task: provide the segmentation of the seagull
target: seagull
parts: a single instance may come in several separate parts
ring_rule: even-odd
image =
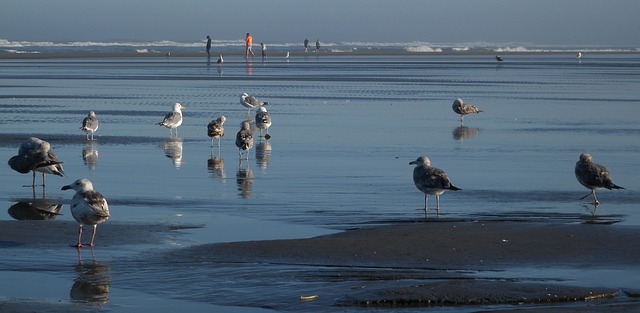
[[[460,120],[462,125],[464,115],[470,114],[474,113],[475,114],[479,113],[483,111],[472,105],[468,103],[466,103],[461,99],[457,98],[454,102],[452,106],[453,111],[458,114],[460,114],[461,119]]]
[[[224,128],[223,126],[226,120],[226,117],[222,115],[216,119],[211,121],[208,125],[207,128],[207,133],[210,138],[211,136],[211,140],[212,148],[214,143],[214,139],[218,139],[218,148],[220,148],[220,141],[222,136],[223,138],[224,134]]]
[[[242,151],[247,151],[246,157],[248,161],[249,155],[248,150],[252,148],[254,143],[252,132],[248,121],[243,121],[241,126],[241,130],[237,133],[236,138],[235,144],[239,149],[239,156],[242,160]]]
[[[219,56],[219,60],[218,58],[217,63],[221,64],[224,63],[223,55],[221,53]]]
[[[94,246],[94,242],[97,226],[99,224],[107,220],[110,216],[108,205],[106,199],[98,192],[94,190],[91,181],[85,178],[77,180],[70,185],[63,186],[61,190],[74,189],[76,192],[71,201],[71,212],[73,217],[79,224],[78,241],[76,247],[79,248],[83,247],[81,241],[83,225],[93,226],[93,231],[90,246]]]
[[[425,194],[425,205],[424,209],[426,214],[428,209],[427,206],[428,195],[436,195],[437,203],[436,211],[439,212],[439,196],[446,190],[452,190],[456,191],[461,189],[453,185],[450,181],[447,175],[443,170],[430,166],[430,159],[426,156],[421,156],[408,164],[412,165],[416,165],[413,172],[413,178],[415,186]]]
[[[52,151],[49,143],[36,137],[31,137],[22,143],[16,156],[11,157],[8,161],[8,163],[12,169],[20,173],[26,174],[30,171],[33,171],[33,178],[32,187],[35,188],[36,184],[35,172],[42,172],[42,186],[45,186],[45,174],[51,174],[59,176],[64,176],[64,171],[62,165],[63,162],[60,162],[54,152]]]
[[[617,185],[612,181],[610,172],[603,166],[593,162],[591,154],[586,153],[582,153],[575,167],[575,175],[580,184],[581,184],[592,191],[580,199],[581,200],[593,195],[595,205],[599,204],[596,195],[595,190],[605,188],[610,190],[613,189],[626,189]]]
[[[178,127],[181,125],[183,121],[182,109],[186,109],[179,103],[174,103],[173,111],[166,114],[162,122],[159,122],[158,125],[167,127],[170,131],[170,137],[172,134],[172,129],[176,129],[176,138],[178,134],[177,126]]]
[[[503,60],[503,58],[501,56],[497,55],[495,57],[498,62],[502,62]]]
[[[261,106],[268,105],[269,103],[270,102],[266,102],[260,101],[253,96],[248,95],[247,93],[243,93],[241,96],[240,102],[244,107],[248,108],[248,113],[249,115],[251,109],[253,108],[257,108]]]
[[[86,133],[86,140],[89,140],[89,133],[91,135],[91,139],[90,140],[94,140],[93,136],[94,132],[96,132],[99,126],[98,120],[94,111],[90,111],[87,117],[84,118],[82,123],[82,127],[79,128]]]
[[[256,127],[260,129],[260,137],[262,137],[262,130],[266,128],[266,135],[264,136],[267,140],[271,137],[268,132],[268,130],[271,125],[271,118],[266,108],[264,107],[259,107],[258,111],[255,116],[255,119]]]
[[[578,52],[576,56],[576,58],[580,59],[582,57],[582,53],[580,52]]]
[[[285,58],[289,58],[290,56],[290,52],[287,51],[285,57]]]

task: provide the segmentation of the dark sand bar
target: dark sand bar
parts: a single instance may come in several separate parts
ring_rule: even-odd
[[[215,304],[263,307],[279,310],[295,310],[332,311],[343,307],[452,306],[487,309],[484,305],[497,305],[500,310],[530,309],[551,312],[597,312],[605,309],[632,313],[640,309],[640,293],[631,286],[616,286],[615,281],[574,284],[566,278],[536,278],[536,272],[548,269],[578,269],[585,272],[609,269],[626,268],[629,273],[640,273],[640,228],[615,225],[605,225],[500,221],[457,221],[442,219],[428,219],[378,226],[356,228],[335,234],[305,239],[235,242],[162,249],[167,252],[143,254],[133,260],[111,261],[112,273],[123,267],[130,271],[148,271],[148,277],[137,277],[132,286],[119,288],[145,288],[149,293],[162,292],[162,284],[172,285],[172,272],[179,277],[182,270],[188,268],[194,280],[184,287],[193,289],[182,293],[197,295],[204,289],[207,296],[216,293],[217,273],[232,273],[224,279],[241,280],[257,267],[264,285],[251,292],[253,299],[241,300],[214,296],[208,299],[191,299]],[[0,231],[4,252],[15,253],[17,248],[71,249],[76,229],[71,222],[2,221]],[[106,223],[99,228],[97,241],[100,250],[121,249],[127,245],[161,243],[167,238],[183,236],[177,231],[195,227],[187,225],[138,225]],[[268,285],[293,281],[301,282],[300,295],[278,295]],[[22,313],[46,304],[9,301],[0,305]],[[499,273],[507,273],[516,269],[531,269],[531,277],[515,276],[500,277]],[[270,269],[295,268],[289,276],[280,276],[281,271]],[[299,296],[319,296],[312,301],[300,301]],[[60,311],[76,310],[74,306],[58,305]],[[497,273],[495,277],[478,277],[481,272]],[[199,275],[207,278],[198,282]]]

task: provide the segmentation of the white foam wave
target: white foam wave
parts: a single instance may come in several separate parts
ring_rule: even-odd
[[[11,49],[5,49],[4,51],[9,53],[20,54],[37,54],[41,52],[37,51],[27,51]]]
[[[408,52],[443,52],[442,48],[432,48],[431,46],[425,45],[422,45],[418,46],[413,46],[405,47],[405,50]]]

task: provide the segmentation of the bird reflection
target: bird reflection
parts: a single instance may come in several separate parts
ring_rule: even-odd
[[[251,196],[253,181],[253,177],[254,177],[252,169],[250,169],[247,162],[246,168],[241,168],[242,163],[240,163],[236,176],[238,188],[240,192],[240,196],[244,199],[250,198]]]
[[[224,169],[224,161],[220,155],[219,150],[217,155],[211,154],[211,158],[207,160],[207,167],[210,173],[215,174],[213,175],[221,179],[225,179],[226,175]]]
[[[18,202],[12,205],[8,210],[9,215],[16,220],[53,220],[59,215],[63,204],[54,202],[44,199],[33,199],[31,202],[23,201]]]
[[[268,140],[263,141],[261,140],[256,146],[256,151],[255,149],[256,157],[256,162],[258,166],[262,169],[266,169],[271,157],[272,147]]]
[[[96,168],[97,163],[98,159],[98,155],[97,142],[92,140],[90,141],[86,141],[84,146],[82,150],[82,158],[84,162],[84,164],[88,166],[90,170],[95,170]]]
[[[584,204],[583,207],[591,214],[583,218],[583,223],[588,224],[592,224],[609,225],[621,222],[623,219],[616,215],[600,215],[596,214],[599,204],[593,203],[589,204]]]
[[[82,260],[80,250],[78,250],[78,263],[75,267],[75,270],[78,275],[73,284],[70,293],[70,297],[74,302],[88,303],[102,305],[107,304],[109,300],[109,291],[111,283],[110,267],[108,263],[95,261],[92,249],[92,259],[89,263]]]
[[[162,147],[166,156],[171,159],[173,163],[176,168],[180,168],[182,163],[183,151],[183,140],[180,138],[165,138],[164,143]]]
[[[472,138],[476,136],[477,136],[478,132],[479,132],[479,128],[476,128],[464,126],[460,126],[453,129],[453,138],[458,141]]]

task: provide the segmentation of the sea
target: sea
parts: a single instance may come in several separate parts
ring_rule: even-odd
[[[320,43],[322,51],[334,53],[390,53],[394,52],[425,53],[572,53],[580,52],[585,53],[640,53],[640,47],[632,45],[624,46],[554,44],[537,44],[525,42],[493,43],[481,41],[457,43],[444,43],[420,41],[400,42],[377,42],[359,41],[327,42],[317,39]],[[0,38],[0,54],[58,54],[73,53],[77,54],[90,53],[112,54],[125,53],[135,53],[143,55],[151,54],[184,53],[204,53],[206,39],[199,41],[181,41],[168,40],[146,41],[59,41],[55,42],[45,41],[25,41],[4,39]],[[243,39],[231,40],[214,40],[212,42],[212,50],[240,53],[244,53],[245,43]],[[303,49],[303,38],[298,42],[267,42],[268,51],[288,52],[297,53]],[[315,41],[310,39],[309,44],[309,51],[315,50]]]
[[[266,285],[250,286],[249,274],[222,273],[219,279],[248,282],[227,285],[208,275],[218,289],[208,288],[203,280],[174,294],[166,291],[186,286],[175,277],[154,288],[148,273],[123,268],[121,258],[135,258],[148,252],[208,243],[314,237],[361,227],[422,220],[496,220],[590,224],[594,227],[640,226],[640,55],[635,48],[589,50],[572,47],[540,47],[406,43],[390,45],[338,43],[319,53],[302,51],[301,44],[285,44],[273,50],[267,59],[230,56],[221,65],[204,56],[184,57],[165,56],[165,51],[202,51],[202,43],[31,43],[0,40],[0,49],[8,53],[69,53],[65,58],[10,58],[0,60],[0,159],[9,160],[28,137],[34,136],[49,141],[65,169],[65,177],[46,176],[47,187],[23,187],[31,183],[32,174],[19,174],[6,165],[0,167],[0,221],[18,223],[43,217],[29,210],[38,199],[56,207],[56,213],[45,218],[75,226],[68,207],[73,193],[59,188],[85,176],[108,199],[112,216],[107,223],[131,225],[142,224],[185,225],[197,228],[180,230],[179,240],[152,245],[142,244],[118,251],[118,246],[100,247],[100,229],[91,257],[106,265],[111,284],[109,300],[98,308],[109,312],[150,311],[169,307],[240,312],[312,310],[319,311],[361,312],[358,308],[289,307],[277,301],[264,306],[257,304],[275,291]],[[2,245],[12,257],[0,258],[0,293],[0,299],[72,303],[69,295],[78,263],[72,235],[59,249]],[[247,159],[241,159],[233,141],[242,121],[254,119],[255,112],[240,105],[240,96],[246,92],[266,102],[273,121],[267,140],[255,129],[255,144]],[[412,182],[413,160],[427,154],[433,166],[443,169],[460,191],[446,191],[440,198],[440,214],[435,213],[435,199],[429,197],[429,212],[424,212],[424,197]],[[582,197],[589,192],[574,177],[574,165],[583,151],[610,170],[615,183],[627,189],[598,191],[599,206]],[[158,124],[177,101],[186,108],[177,136]],[[94,52],[139,51],[143,54],[162,53],[160,57],[74,57],[74,53]],[[223,114],[227,118],[219,149],[206,134],[207,124]],[[88,112],[94,110],[101,124],[92,141],[78,128]],[[482,113],[460,117],[450,108],[457,97],[482,109]],[[278,294],[297,294],[304,282],[278,284]],[[339,53],[352,50],[387,49],[400,53]],[[240,42],[216,43],[228,49],[243,49]],[[38,270],[45,257],[56,271]],[[464,312],[463,308],[439,308],[446,312]],[[251,293],[251,301],[233,296]],[[273,52],[295,50],[289,57]],[[498,63],[493,54],[503,54],[504,61]],[[410,49],[428,50],[434,53],[413,53]],[[464,54],[453,53],[455,49],[466,49]],[[504,273],[514,277],[528,273]]]

